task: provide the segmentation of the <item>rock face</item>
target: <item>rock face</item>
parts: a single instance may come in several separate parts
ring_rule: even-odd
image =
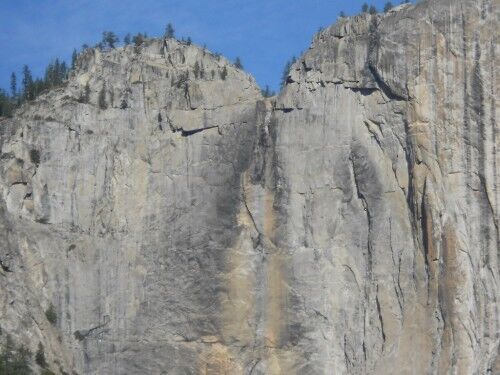
[[[499,315],[498,146],[496,116],[498,80],[497,0],[441,0],[401,6],[383,15],[362,15],[344,19],[315,36],[311,48],[293,65],[284,90],[277,98],[263,99],[254,79],[214,54],[170,39],[106,52],[90,50],[79,57],[78,67],[64,88],[53,90],[21,108],[13,119],[1,120],[0,205],[0,323],[3,331],[34,350],[41,341],[51,368],[82,374],[477,374],[499,373]],[[51,325],[44,312],[53,304],[58,321]]]

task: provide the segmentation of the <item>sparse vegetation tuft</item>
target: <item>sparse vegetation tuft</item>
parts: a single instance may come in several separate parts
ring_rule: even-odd
[[[236,68],[241,70],[243,69],[243,65],[241,61],[240,57],[236,57],[235,62],[234,64]]]
[[[44,347],[42,343],[39,343],[38,345],[38,349],[35,355],[35,361],[40,367],[45,368],[47,367],[47,364],[44,351]]]
[[[51,324],[55,325],[57,322],[57,316],[54,305],[51,303],[48,308],[45,312],[45,315],[47,319]]]
[[[7,335],[6,341],[5,345],[1,348],[0,353],[0,375],[31,375],[33,372],[30,367],[31,352],[23,346],[16,346],[13,341],[10,335]]]
[[[83,341],[85,338],[85,336],[78,330],[74,332],[74,336],[76,340],[81,341]]]
[[[220,73],[220,76],[222,80],[225,80],[227,76],[228,73],[227,68],[225,65]]]

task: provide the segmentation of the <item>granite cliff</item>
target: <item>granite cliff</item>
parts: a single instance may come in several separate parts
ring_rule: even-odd
[[[400,6],[385,14],[347,17],[316,35],[309,50],[291,67],[285,88],[276,98],[263,98],[253,78],[224,59],[196,46],[169,39],[107,51],[89,50],[79,56],[77,67],[65,86],[46,93],[18,110],[13,119],[0,119],[0,302],[1,341],[8,334],[34,351],[43,342],[48,365],[54,372],[89,374],[482,374],[499,373],[499,276],[497,92],[498,84],[498,0],[439,0]],[[57,318],[51,322],[46,312],[53,309]]]

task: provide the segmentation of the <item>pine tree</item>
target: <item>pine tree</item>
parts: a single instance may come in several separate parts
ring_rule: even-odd
[[[283,89],[287,82],[291,65],[289,61],[287,61],[284,68],[283,69],[280,85],[281,89]]]
[[[267,84],[264,91],[263,89],[261,92],[263,96],[267,98],[270,97],[274,96],[275,94],[269,87]]]
[[[369,9],[369,7],[367,3],[363,3],[361,10],[362,10],[362,13],[367,13]]]
[[[168,23],[165,30],[165,35],[163,35],[167,38],[174,38],[175,36],[175,31],[172,24],[170,23]]]
[[[35,99],[45,88],[46,87],[43,80],[39,78],[37,78],[33,80],[33,83],[31,87],[31,99]]]
[[[191,45],[192,44],[192,40],[189,36],[186,41],[187,45]]]
[[[54,66],[51,62],[46,68],[45,70],[44,81],[47,87],[51,87],[53,86],[54,78],[55,75],[54,72],[55,71]]]
[[[60,66],[60,77],[59,84],[63,83],[63,81],[67,79],[68,69],[65,61],[62,61],[61,65]]]
[[[282,90],[286,85],[288,80],[289,74],[289,72],[292,66],[296,61],[296,59],[294,55],[289,61],[287,61],[283,70],[281,80],[280,86]]]
[[[136,47],[139,46],[144,43],[145,38],[144,37],[142,33],[137,33],[132,39],[132,41]]]
[[[240,57],[236,57],[235,62],[234,64],[237,69],[241,69],[242,71],[243,67]]]
[[[104,31],[102,35],[102,42],[101,42],[104,47],[107,47],[111,49],[114,49],[116,44],[119,42],[119,39],[113,32],[109,31]]]
[[[264,97],[268,97],[269,95],[269,87],[270,86],[266,85],[265,90],[261,90],[261,92]]]
[[[384,7],[384,12],[387,12],[393,8],[393,5],[390,1],[386,3]]]
[[[33,79],[32,74],[28,66],[24,64],[22,74],[23,72],[23,77],[22,81],[23,89],[22,94],[24,99],[27,100],[31,100],[34,98],[33,95]]]
[[[345,12],[343,11],[341,11],[339,15],[340,18],[342,18],[346,17]]]
[[[17,95],[17,78],[15,73],[13,71],[11,74],[10,85],[11,95],[13,99],[15,99]]]
[[[371,5],[369,9],[369,14],[374,15],[375,13],[376,15],[378,11],[377,10],[375,6],[373,5]]]
[[[78,50],[74,49],[72,54],[71,65],[71,69],[74,70],[75,70],[76,66],[77,57],[78,57],[77,51]]]
[[[130,45],[131,43],[131,37],[130,33],[127,33],[124,38],[124,44],[126,45]]]
[[[53,77],[52,86],[56,86],[59,85],[60,81],[61,71],[61,66],[58,58],[57,57],[54,64],[54,68]]]
[[[10,117],[12,113],[13,105],[13,104],[10,97],[9,96],[4,90],[0,89],[0,117],[4,116],[6,117]],[[0,374],[2,374],[1,370]]]

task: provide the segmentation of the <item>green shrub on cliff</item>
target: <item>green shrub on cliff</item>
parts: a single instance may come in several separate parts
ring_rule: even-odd
[[[57,316],[54,305],[52,304],[50,304],[50,305],[46,311],[45,312],[46,317],[49,322],[54,325],[57,323]]]
[[[17,347],[10,336],[8,334],[5,345],[1,348],[0,355],[0,375],[29,375],[33,373],[29,365],[30,360],[31,356],[31,352],[26,348],[22,345]]]

